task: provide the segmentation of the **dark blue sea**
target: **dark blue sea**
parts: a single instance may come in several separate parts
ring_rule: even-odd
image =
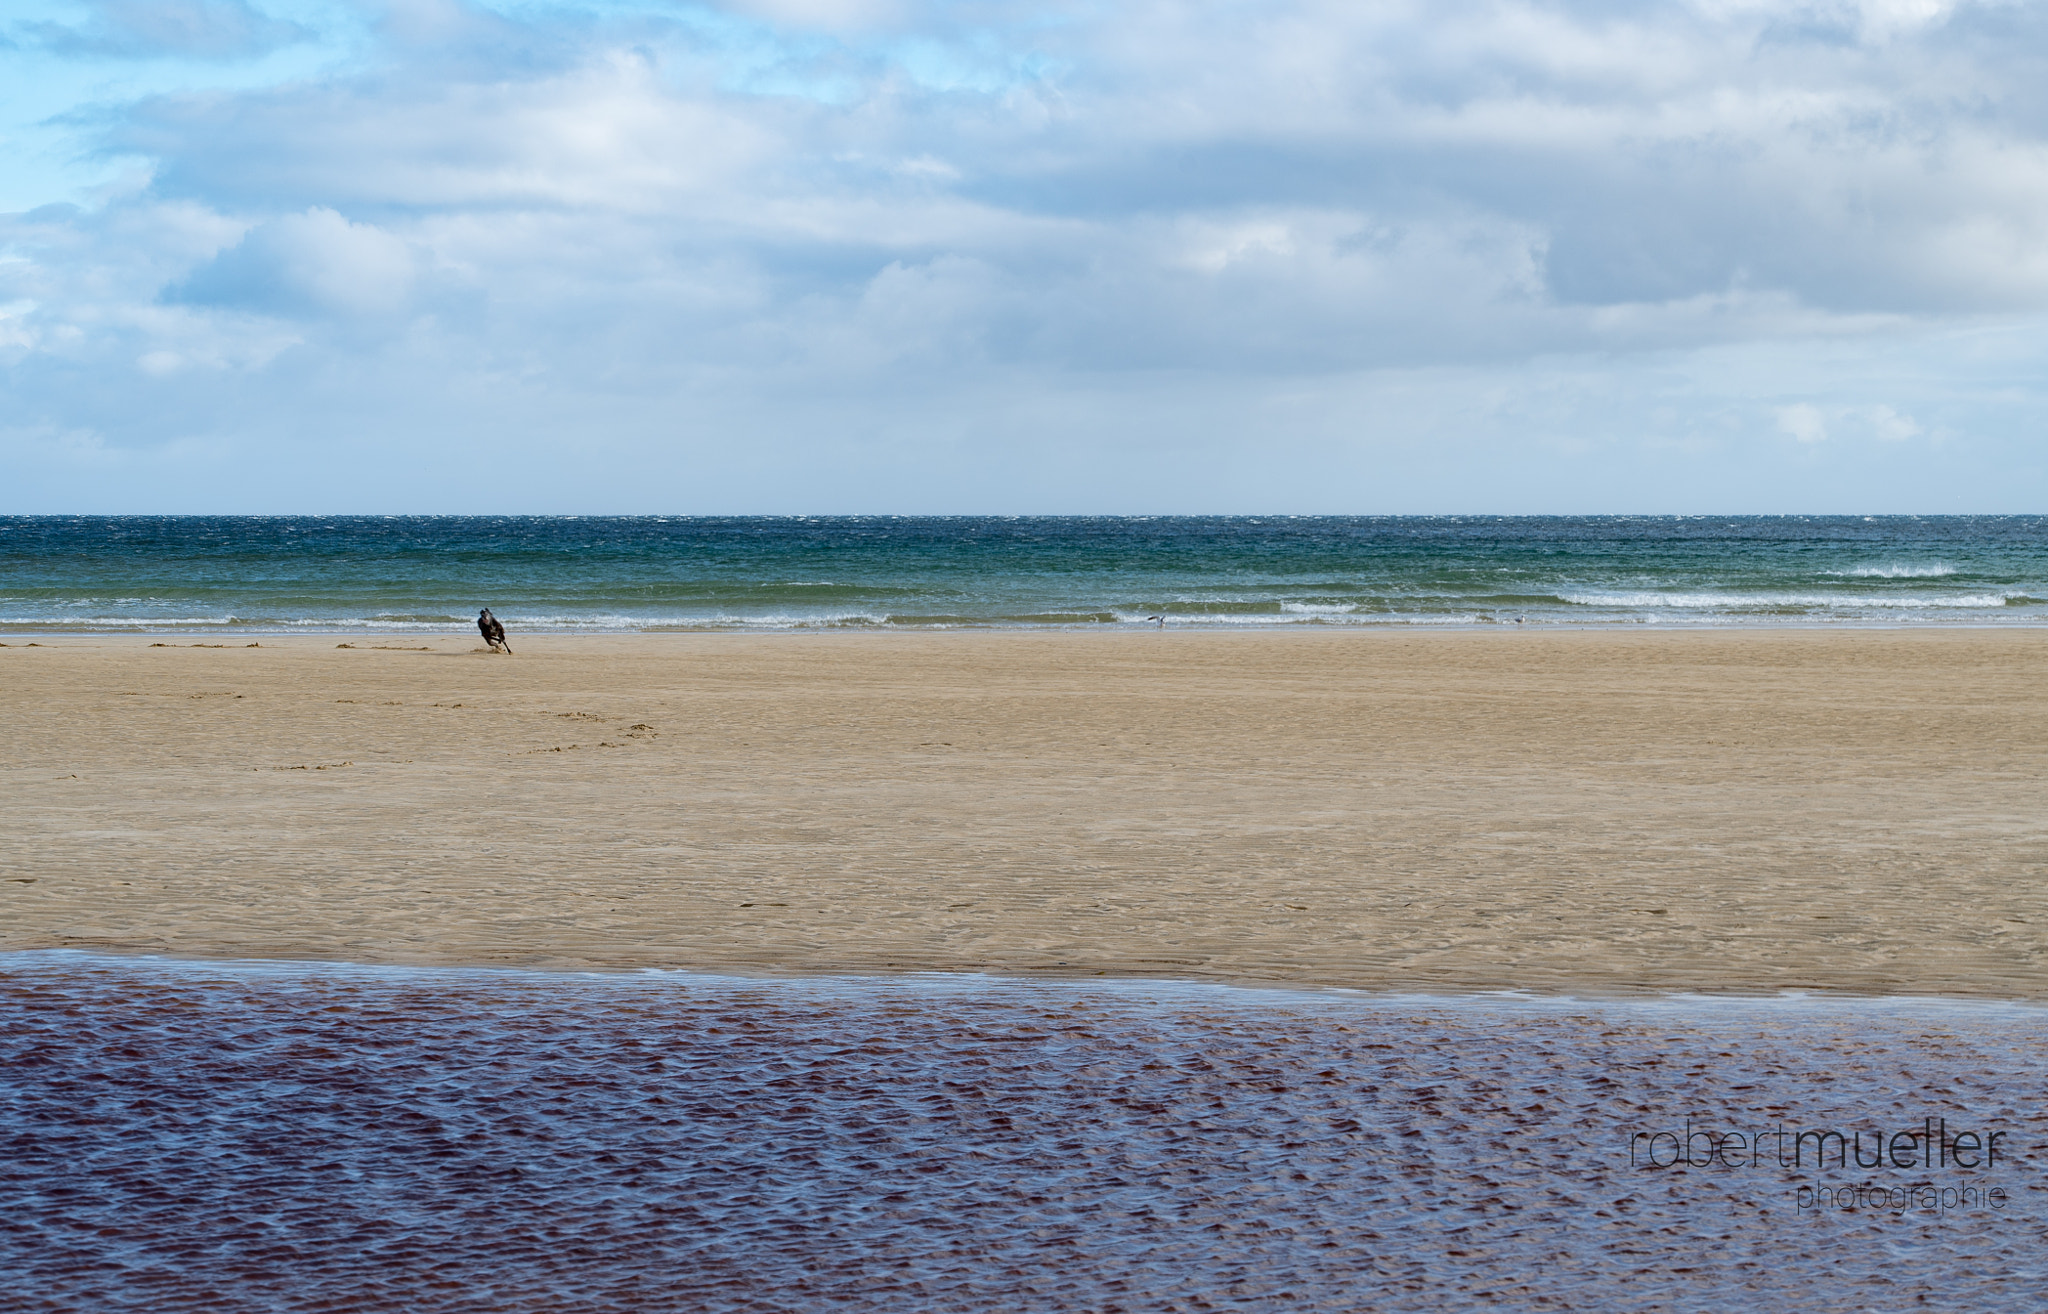
[[[20,632],[141,630],[191,633],[422,632],[466,627],[482,605],[521,631],[623,632],[718,628],[1116,627],[1162,616],[1167,626],[1546,625],[2035,625],[2048,618],[2048,516],[1995,517],[1214,517],[1148,518],[0,517],[0,628]]]

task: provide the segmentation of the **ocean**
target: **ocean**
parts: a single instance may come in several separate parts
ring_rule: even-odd
[[[125,959],[36,951],[0,955],[0,1305],[17,1310],[530,1314],[765,1311],[1648,1310],[2040,1310],[2048,1292],[2042,1008],[1919,1000],[1431,998],[964,977],[761,981],[670,973],[598,975]]]
[[[0,629],[13,632],[360,633],[466,630],[485,605],[517,632],[633,632],[662,630],[1129,626],[1157,617],[1168,627],[1464,625],[2005,625],[2048,621],[2048,517],[1174,517],[1167,518],[851,517],[55,517],[0,517]]]

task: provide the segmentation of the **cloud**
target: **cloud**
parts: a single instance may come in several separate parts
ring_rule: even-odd
[[[987,269],[988,339],[1037,356],[1101,350],[1090,324],[1112,324],[1117,341],[1213,368],[1236,341],[1247,365],[1335,367],[1504,351],[1616,345],[1620,324],[1649,344],[1904,315],[2026,310],[2048,304],[2048,154],[2039,138],[1936,101],[1954,91],[1940,58],[1893,59],[1903,29],[1945,22],[1942,9],[1871,9],[1886,43],[1780,39],[1759,58],[1765,11],[1688,12],[1659,29],[1588,6],[1451,6],[1428,19],[1307,2],[1251,20],[1242,10],[1198,7],[1092,24],[1069,13],[1051,34],[998,7],[985,28],[924,38],[924,45],[1040,53],[1071,72],[979,95],[921,85],[891,54],[893,37],[843,37],[830,49],[871,71],[856,104],[727,92],[692,81],[692,69],[725,53],[696,30],[646,21],[632,35],[529,24],[519,67],[481,80],[435,45],[419,67],[255,94],[154,98],[114,128],[109,147],[157,159],[156,192],[257,214],[314,207],[522,230],[534,213],[579,211],[638,285],[663,228],[783,286],[790,313],[813,314],[820,296],[850,309],[885,271],[945,258]],[[508,21],[443,5],[406,7],[409,22],[503,46]],[[1894,82],[1915,72],[1931,105],[1916,125]]]
[[[856,448],[1001,487],[1018,431],[971,417],[992,408],[1102,434],[1083,464],[1175,434],[1226,468],[1260,443],[1313,431],[1326,455],[1399,422],[1416,444],[1485,433],[1517,453],[1612,454],[1615,431],[1661,454],[1788,450],[1821,460],[1854,435],[1902,456],[1969,420],[2018,434],[2040,405],[2022,364],[1978,362],[1964,334],[2035,323],[2048,303],[2048,9],[1964,0],[1703,0],[1645,9],[1598,0],[1448,0],[1435,6],[1283,0],[1270,4],[764,0],[720,6],[535,4],[499,10],[452,0],[394,0],[359,57],[269,85],[210,84],[77,111],[76,132],[100,158],[145,161],[142,181],[91,205],[0,218],[0,351],[10,400],[40,432],[191,436],[321,408],[444,443],[464,413],[492,411],[497,432],[606,429],[732,472],[717,435],[742,431],[821,471]],[[192,0],[186,7],[102,5],[94,38],[218,59],[283,37],[240,0]],[[1936,341],[1962,381],[1867,377],[1862,360]],[[1358,409],[1320,419],[1287,397]]]
[[[742,0],[734,6],[739,12],[765,19],[775,24],[798,28],[812,28],[843,32],[854,32],[894,26],[902,22],[910,6],[890,0]]]
[[[167,291],[166,300],[193,306],[217,306],[283,315],[318,314],[364,315],[395,312],[403,308],[412,288],[415,261],[405,242],[374,226],[350,222],[331,209],[318,207],[264,222]]]
[[[1823,442],[1829,437],[1826,420],[1821,410],[1810,404],[1798,403],[1780,408],[1777,414],[1779,427],[1795,441],[1808,444]]]
[[[390,85],[378,78],[289,88],[259,94],[162,97],[146,102],[109,134],[112,149],[159,159],[155,192],[257,210],[369,206],[410,213],[495,214],[573,207],[593,212],[668,213],[693,200],[753,213],[742,169],[776,149],[777,125],[714,97],[678,96],[663,85],[651,60],[641,51],[599,49],[585,63],[509,79],[441,78]]]
[[[228,60],[254,57],[312,36],[303,26],[269,17],[241,0],[86,0],[93,17],[85,24],[76,26],[45,22],[16,23],[14,30],[30,42],[62,57],[173,58]]]
[[[1897,444],[1924,435],[1923,427],[1915,418],[1885,404],[1823,407],[1808,403],[1796,403],[1778,408],[1776,415],[1778,426],[1784,434],[1801,444],[1816,444],[1843,437]]]

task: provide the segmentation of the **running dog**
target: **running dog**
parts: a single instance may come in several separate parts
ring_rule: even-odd
[[[504,627],[486,607],[480,613],[477,624],[483,637],[493,652],[501,650],[509,655],[512,651],[506,638]]]

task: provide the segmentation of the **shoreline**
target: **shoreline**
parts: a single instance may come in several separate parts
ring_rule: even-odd
[[[1201,636],[1303,634],[1324,636],[1378,634],[1552,634],[1842,633],[2048,632],[2048,619],[1815,620],[1642,619],[1633,621],[1530,619],[1524,623],[1479,616],[1468,620],[1306,620],[1205,622],[1175,619],[1163,629],[1142,620],[1080,624],[972,623],[931,625],[833,622],[756,625],[714,622],[623,629],[585,628],[514,629],[511,637],[535,640],[679,639],[722,636],[791,637],[1039,634],[1068,636],[1177,633]],[[72,628],[53,623],[50,627],[0,628],[0,646],[33,646],[52,639],[150,640],[163,646],[248,646],[244,641],[401,640],[456,642],[472,640],[474,625],[416,630],[346,628],[263,629],[175,627]],[[223,643],[189,642],[217,638]]]
[[[2048,765],[2048,649],[2021,628],[1424,629],[836,632],[789,644],[779,632],[528,636],[515,658],[487,658],[473,637],[367,643],[331,635],[174,645],[150,635],[70,635],[0,651],[0,704],[18,733],[0,754],[2,950],[67,948],[182,957],[582,971],[657,968],[778,978],[946,971],[1023,979],[1179,981],[1402,994],[1646,998],[1683,994],[2048,1001],[2048,828],[2037,799]]]
[[[1153,1002],[1218,999],[1286,1005],[1347,1004],[1371,1008],[1488,1009],[1548,1014],[1579,1009],[1682,1013],[1698,1021],[1711,1014],[1877,1011],[1884,1017],[2018,1014],[2048,1016],[2048,1000],[1967,995],[1858,994],[1819,990],[1635,993],[1541,993],[1511,989],[1432,993],[1321,985],[1312,982],[1109,974],[1069,975],[1052,971],[1027,974],[955,970],[914,970],[891,972],[749,972],[733,968],[713,971],[681,967],[552,968],[451,962],[425,963],[172,954],[51,947],[0,950],[0,980],[23,963],[53,960],[85,967],[142,967],[255,975],[364,975],[395,980],[444,978],[466,982],[570,982],[600,986],[698,986],[724,990],[790,986],[825,991],[901,990],[939,996],[1019,989],[1050,988],[1115,996],[1148,994]]]

